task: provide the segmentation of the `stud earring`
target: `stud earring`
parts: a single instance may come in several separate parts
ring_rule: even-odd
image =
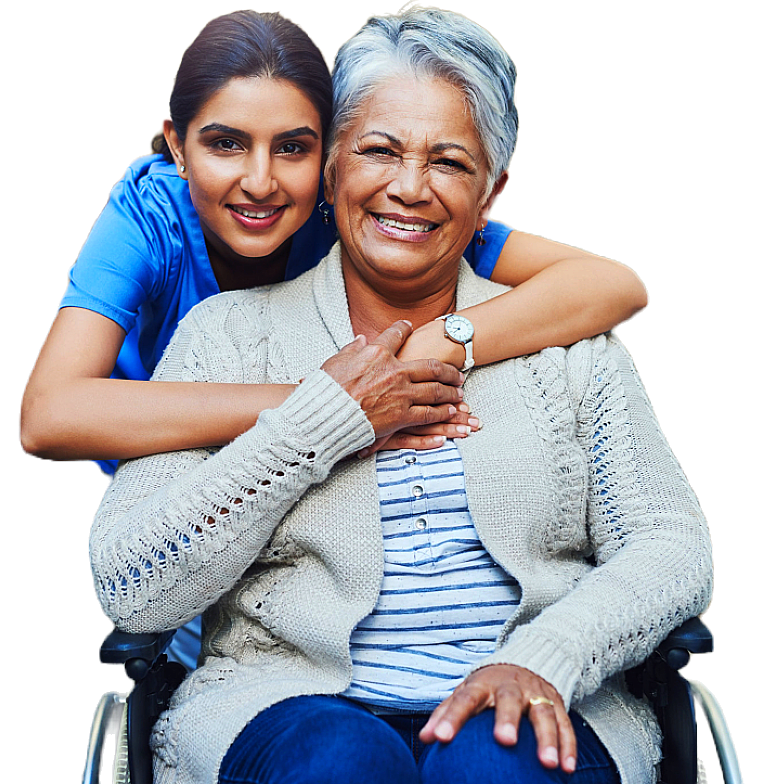
[[[181,173],[185,173],[186,171],[186,167],[185,165],[181,165],[180,168]]]
[[[331,217],[329,208],[325,201],[323,201],[318,205],[318,209],[321,214],[322,224],[327,225],[331,223]]]
[[[486,240],[484,237],[484,227],[482,227],[479,231],[478,237],[477,240],[477,245],[482,246],[486,245]]]

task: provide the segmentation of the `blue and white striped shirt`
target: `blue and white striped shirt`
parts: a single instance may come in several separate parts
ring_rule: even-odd
[[[461,458],[455,442],[447,441],[441,448],[429,451],[398,450],[378,453],[377,467],[385,557],[384,577],[378,602],[373,612],[356,627],[350,641],[354,676],[345,696],[384,710],[430,711],[446,697],[477,662],[495,650],[495,638],[520,601],[520,586],[492,560],[480,541],[469,513]]]

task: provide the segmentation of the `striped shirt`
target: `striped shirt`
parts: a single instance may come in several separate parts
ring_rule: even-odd
[[[376,609],[355,628],[350,641],[354,675],[345,696],[383,710],[430,711],[448,695],[478,661],[495,650],[495,638],[520,601],[520,586],[495,563],[480,542],[469,512],[461,458],[455,442],[447,441],[440,449],[425,451],[401,450],[378,453],[376,460],[385,556],[384,577]]]

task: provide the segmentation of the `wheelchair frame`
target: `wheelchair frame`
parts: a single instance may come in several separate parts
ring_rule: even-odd
[[[101,662],[123,664],[128,675],[136,684],[128,697],[114,693],[105,694],[96,709],[82,784],[152,784],[152,758],[149,743],[151,729],[186,674],[183,665],[168,661],[164,652],[173,635],[173,631],[156,634],[129,634],[115,629],[102,644],[100,654]],[[637,696],[646,698],[652,703],[663,735],[660,784],[701,784],[698,756],[695,701],[701,706],[710,728],[722,771],[725,784],[743,784],[730,733],[717,701],[704,685],[687,681],[678,671],[689,662],[691,654],[705,653],[713,651],[713,636],[700,619],[693,618],[671,633],[645,662],[625,674],[629,689]]]

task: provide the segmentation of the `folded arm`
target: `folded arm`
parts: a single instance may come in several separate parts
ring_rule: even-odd
[[[696,498],[662,434],[629,355],[616,339],[603,336],[573,347],[568,353],[572,384],[584,390],[577,416],[577,438],[588,460],[587,524],[596,562],[568,594],[527,623],[513,630],[507,642],[484,663],[510,663],[527,668],[557,688],[566,706],[597,690],[606,678],[642,662],[674,627],[701,612],[709,602],[712,585],[711,548],[707,526]],[[578,369],[586,366],[590,374],[583,378]]]

